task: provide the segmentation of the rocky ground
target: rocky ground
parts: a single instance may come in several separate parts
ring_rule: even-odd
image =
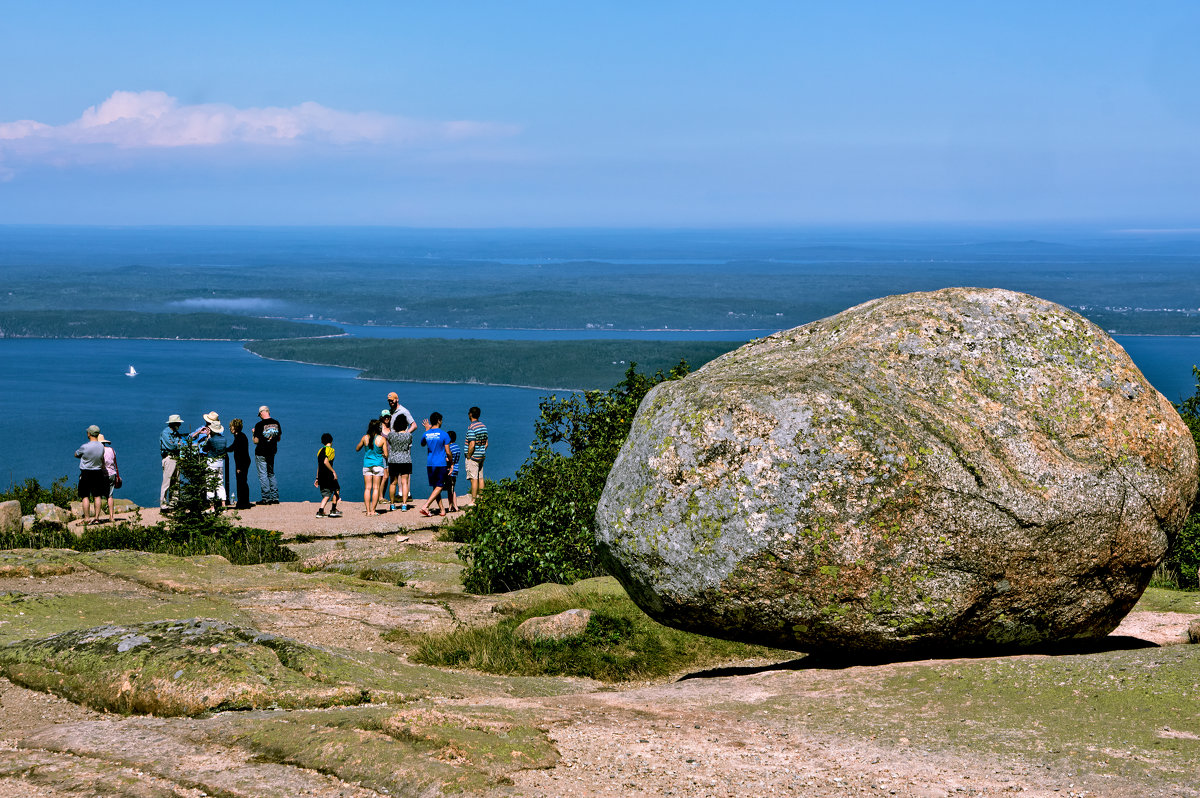
[[[462,592],[454,544],[436,541],[438,520],[397,512],[368,518],[348,502],[344,519],[316,519],[311,503],[255,508],[242,514],[244,523],[283,531],[302,559],[293,564],[238,567],[216,557],[179,558],[126,552],[0,551],[0,796],[277,796],[592,795],[757,796],[895,795],[1200,796],[1194,764],[1200,760],[1200,647],[1184,644],[1187,623],[1200,615],[1200,595],[1152,590],[1105,644],[1013,656],[853,664],[801,657],[778,662],[735,663],[662,681],[614,686],[566,678],[508,678],[411,664],[412,641],[425,633],[496,622],[496,604],[521,604],[527,593],[480,598]]]

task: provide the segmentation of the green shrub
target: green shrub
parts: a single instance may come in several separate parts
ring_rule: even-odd
[[[1172,543],[1162,565],[1156,573],[1153,582],[1156,586],[1192,589],[1200,588],[1200,520],[1200,495],[1184,526]],[[1193,366],[1193,374],[1198,382],[1194,395],[1175,405],[1181,417],[1190,429],[1196,444],[1200,449],[1200,368]]]
[[[298,559],[293,551],[283,546],[280,533],[275,531],[236,526],[222,513],[223,507],[207,498],[207,493],[214,491],[219,477],[207,468],[206,457],[193,446],[181,448],[179,463],[181,477],[174,509],[159,524],[144,526],[139,521],[87,526],[79,537],[57,524],[37,522],[30,531],[0,532],[0,549],[23,548],[69,548],[78,551],[93,551],[109,549],[134,550],[183,556],[219,554],[235,564],[249,565],[270,562],[289,562]],[[53,483],[49,490],[41,488],[33,478],[10,490],[22,503],[23,511],[27,500],[32,505],[47,500],[68,508],[76,492],[65,487],[66,477]]]
[[[530,455],[514,477],[487,484],[477,500],[450,529],[450,539],[465,543],[459,553],[467,564],[463,582],[469,591],[484,593],[513,590],[545,582],[569,583],[601,573],[594,549],[596,507],[606,479],[629,430],[640,401],[652,387],[662,381],[682,377],[689,369],[683,360],[666,375],[660,371],[651,377],[638,373],[632,362],[621,382],[607,391],[591,391],[562,396],[543,397]]]
[[[684,670],[737,660],[756,659],[787,660],[797,656],[790,652],[716,639],[672,629],[650,619],[626,596],[586,594],[568,599],[554,599],[541,602],[490,627],[466,628],[420,638],[411,660],[440,667],[465,667],[503,675],[587,677],[607,682],[669,677]],[[548,615],[579,607],[590,609],[593,613],[584,635],[559,641],[543,640],[530,642],[516,636],[515,627],[528,618]],[[385,639],[413,639],[402,634],[385,633]]]
[[[235,564],[248,565],[270,562],[290,562],[299,559],[294,552],[282,545],[280,533],[272,530],[229,526],[207,533],[189,532],[165,523],[148,526],[126,521],[121,523],[88,526],[79,537],[57,524],[38,521],[29,532],[0,532],[0,549],[31,548],[68,548],[76,551],[133,550],[182,556],[219,554]]]
[[[20,502],[22,515],[33,515],[35,506],[40,503],[50,503],[66,509],[70,508],[71,502],[77,500],[77,489],[70,481],[69,477],[64,475],[53,482],[49,488],[43,488],[35,478],[28,478],[20,485],[10,484],[8,490],[0,494],[0,501],[16,500]]]

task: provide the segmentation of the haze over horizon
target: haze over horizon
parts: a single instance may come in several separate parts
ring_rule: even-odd
[[[1200,6],[1182,1],[1135,7],[1112,3],[1011,4],[994,7],[942,3],[809,5],[768,2],[735,8],[711,2],[592,7],[529,2],[422,7],[373,2],[276,6],[216,2],[190,8],[140,2],[88,5],[53,2],[8,4],[0,39],[0,220],[7,224],[174,225],[389,225],[413,227],[648,227],[915,224],[1089,224],[1147,232],[1200,228],[1200,106],[1194,101],[1200,58],[1194,45]]]

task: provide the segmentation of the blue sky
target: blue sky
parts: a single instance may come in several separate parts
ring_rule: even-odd
[[[620,226],[740,226],[1059,222],[1142,227],[1200,227],[1200,47],[1200,4],[1190,2],[934,3],[560,3],[97,3],[12,0],[0,20],[0,223],[163,224],[365,224],[467,227]]]

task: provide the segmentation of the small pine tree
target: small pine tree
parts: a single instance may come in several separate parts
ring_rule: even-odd
[[[207,456],[194,443],[180,447],[177,466],[180,476],[174,507],[169,512],[171,529],[176,537],[189,539],[196,534],[211,534],[230,525],[222,515],[224,504],[214,499],[221,475],[209,469]]]

